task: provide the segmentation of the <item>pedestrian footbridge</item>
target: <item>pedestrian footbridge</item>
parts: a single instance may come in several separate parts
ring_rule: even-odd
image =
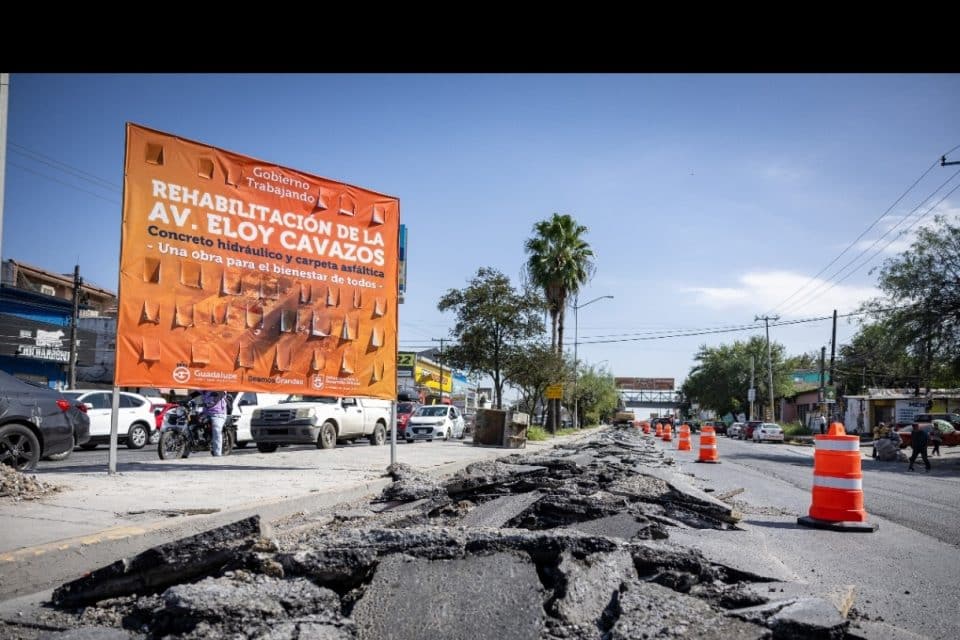
[[[624,406],[628,408],[647,407],[661,409],[679,409],[683,402],[682,394],[678,391],[658,390],[645,390],[619,389],[618,392]]]

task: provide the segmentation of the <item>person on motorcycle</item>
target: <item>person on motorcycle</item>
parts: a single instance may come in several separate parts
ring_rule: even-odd
[[[218,457],[222,455],[222,447],[223,429],[226,423],[227,417],[227,411],[226,392],[222,391],[209,391],[208,390],[191,392],[191,397],[201,396],[204,412],[209,416],[211,423],[211,455]]]

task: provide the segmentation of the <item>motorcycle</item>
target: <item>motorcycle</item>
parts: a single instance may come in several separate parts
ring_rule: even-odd
[[[158,444],[158,455],[162,460],[186,458],[193,452],[210,451],[212,442],[212,426],[210,417],[197,401],[187,401],[170,410],[165,414]],[[221,451],[224,456],[230,454],[236,441],[236,427],[232,416],[228,416],[222,431],[222,440]]]

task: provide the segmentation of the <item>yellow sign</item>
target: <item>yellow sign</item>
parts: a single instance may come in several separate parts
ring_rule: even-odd
[[[397,360],[398,367],[406,367],[411,368],[415,365],[416,354],[412,352],[399,352]]]
[[[546,389],[545,395],[547,399],[561,399],[563,396],[563,384],[553,384],[547,386]]]

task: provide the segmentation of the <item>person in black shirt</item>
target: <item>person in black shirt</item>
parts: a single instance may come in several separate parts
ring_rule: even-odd
[[[922,458],[927,472],[929,472],[931,467],[927,453],[928,435],[926,431],[920,428],[919,423],[914,423],[912,427],[911,440],[912,454],[910,458],[908,470],[914,470],[914,462],[919,454]]]

